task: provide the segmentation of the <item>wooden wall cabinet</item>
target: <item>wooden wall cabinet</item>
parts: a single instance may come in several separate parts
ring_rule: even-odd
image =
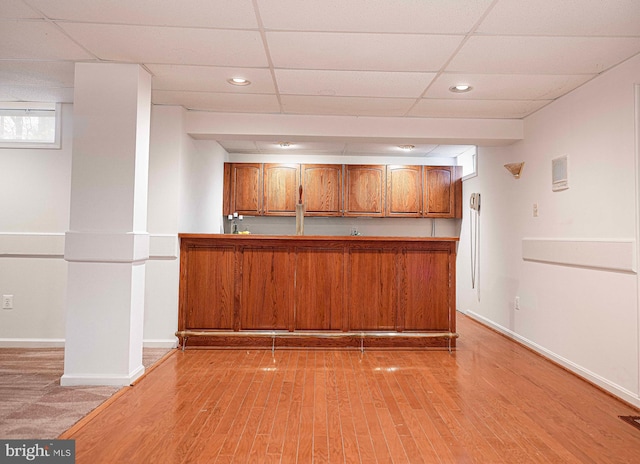
[[[263,210],[263,167],[261,163],[227,163],[225,166],[225,178],[223,208],[223,214],[227,215],[235,212],[245,215],[261,215]]]
[[[344,216],[359,216],[380,217],[384,216],[386,170],[384,165],[345,165],[345,203]]]
[[[461,167],[457,166],[424,166],[423,171],[423,190],[424,216],[436,218],[462,218],[462,207],[461,200],[462,194]]]
[[[298,201],[299,186],[303,185],[303,199],[307,216],[337,216],[462,218],[462,195],[461,166],[371,165],[295,164],[226,163],[223,205],[223,213],[227,215],[236,212],[247,215],[295,216],[295,206]]]
[[[342,216],[343,212],[343,198],[342,194],[343,190],[342,179],[343,166],[334,164],[303,164],[301,167],[301,174],[303,190],[303,196],[306,216]]]
[[[422,186],[422,166],[400,165],[388,165],[386,174],[387,180],[387,190],[385,215],[388,217],[421,217],[423,213],[422,208],[423,203]]]
[[[300,164],[264,164],[263,173],[263,177],[264,190],[263,194],[264,202],[264,215],[275,216],[295,216],[295,206],[298,201],[298,195],[300,183]]]
[[[388,165],[387,170],[387,194],[385,216],[390,217],[421,217],[444,218],[462,218],[461,199],[462,195],[461,166],[426,166]]]

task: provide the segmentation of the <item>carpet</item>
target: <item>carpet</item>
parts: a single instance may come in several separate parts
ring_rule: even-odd
[[[4,348],[0,350],[0,439],[54,439],[118,391],[121,387],[96,386],[60,387],[59,382],[64,370],[64,348],[33,349]],[[143,364],[147,369],[166,354],[168,349],[144,349]]]

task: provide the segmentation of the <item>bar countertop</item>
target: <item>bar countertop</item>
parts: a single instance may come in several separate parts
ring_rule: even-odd
[[[459,237],[427,237],[405,236],[365,236],[361,235],[355,236],[333,236],[311,235],[271,235],[249,234],[214,234],[192,233],[179,233],[179,239],[192,239],[229,240],[229,239],[241,241],[246,240],[261,240],[266,242],[273,241],[305,241],[310,242],[317,241],[368,242],[366,241],[385,242],[455,242],[459,241]]]

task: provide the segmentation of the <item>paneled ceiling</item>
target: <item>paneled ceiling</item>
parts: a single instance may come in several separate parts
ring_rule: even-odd
[[[640,53],[640,0],[181,0],[0,0],[0,101],[73,101],[74,62],[116,62],[141,64],[153,74],[153,102],[201,111],[282,114],[374,116],[399,118],[523,118],[621,62]],[[252,85],[234,87],[226,81],[234,76],[248,79]],[[459,83],[474,87],[469,93],[453,93],[448,89]],[[232,151],[233,141],[226,142]]]

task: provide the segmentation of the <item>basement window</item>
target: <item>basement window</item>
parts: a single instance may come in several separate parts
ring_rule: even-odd
[[[0,102],[0,148],[44,148],[53,149],[60,148],[61,125],[60,120],[60,104],[52,103],[22,102]]]

